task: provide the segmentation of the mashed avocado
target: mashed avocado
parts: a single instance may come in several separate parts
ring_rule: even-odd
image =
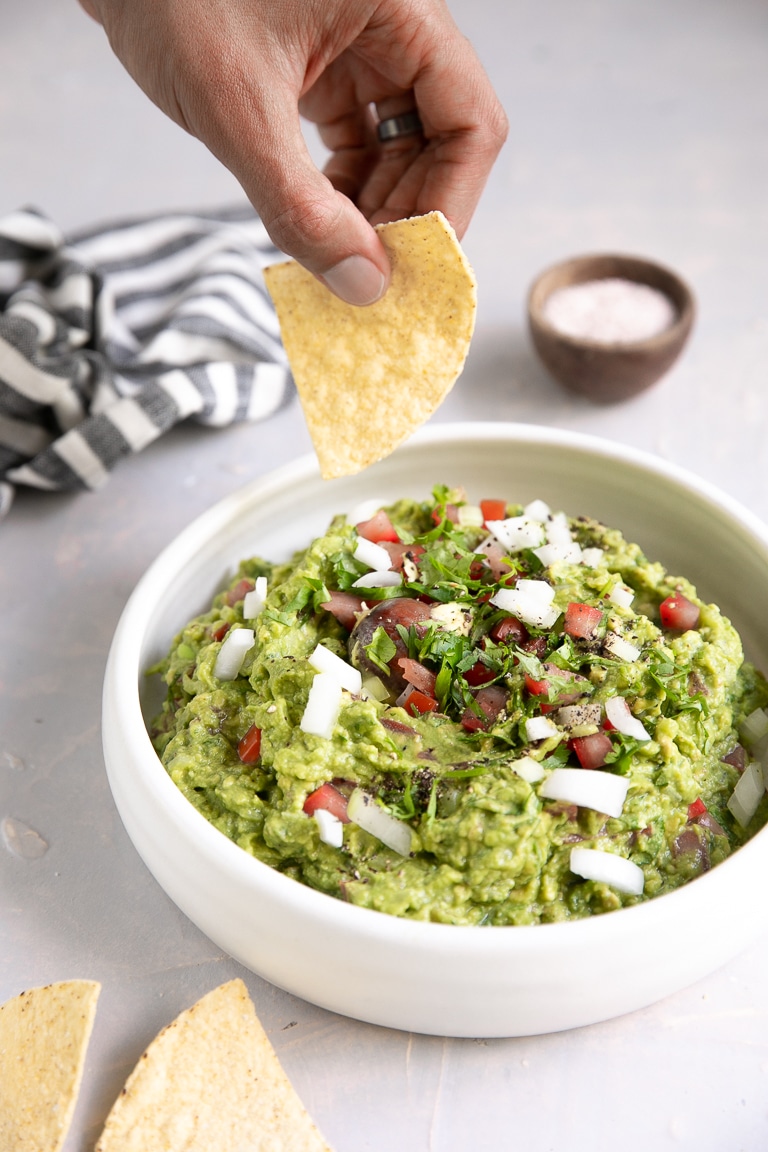
[[[455,924],[512,925],[559,921],[607,911],[670,891],[723,860],[768,820],[760,762],[768,684],[743,658],[740,637],[716,606],[702,602],[688,580],[671,575],[615,530],[583,516],[571,520],[536,501],[524,508],[495,500],[471,506],[460,491],[437,487],[430,500],[399,502],[356,525],[338,516],[325,534],[284,564],[247,559],[229,587],[175,639],[167,659],[155,668],[168,684],[167,700],[152,730],[154,744],[176,786],[215,827],[261,861],[309,886],[358,905],[404,917]],[[608,856],[621,858],[620,870],[602,868]],[[575,863],[597,860],[596,873]]]

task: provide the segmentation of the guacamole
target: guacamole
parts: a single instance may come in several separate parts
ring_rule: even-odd
[[[493,498],[472,505],[461,491],[438,486],[430,497],[334,518],[326,533],[285,563],[246,559],[229,587],[175,639],[167,658],[153,670],[168,683],[167,699],[151,730],[154,745],[176,786],[217,829],[261,861],[298,881],[350,903],[403,917],[462,925],[517,925],[559,921],[601,913],[673,890],[719,863],[767,822],[768,812],[760,758],[768,738],[768,684],[745,660],[738,634],[716,606],[703,602],[687,579],[670,575],[618,531],[581,514],[572,519],[536,500],[524,507]]]

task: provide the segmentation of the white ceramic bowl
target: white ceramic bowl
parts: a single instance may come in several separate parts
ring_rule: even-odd
[[[166,652],[176,631],[209,603],[241,558],[255,554],[280,560],[324,530],[332,513],[349,510],[366,498],[426,497],[436,482],[465,486],[471,499],[497,495],[526,503],[537,496],[572,514],[589,514],[621,529],[673,572],[691,577],[704,598],[718,603],[744,636],[749,657],[768,669],[768,529],[753,515],[703,481],[653,457],[589,437],[539,427],[498,424],[462,424],[431,427],[387,459],[358,476],[321,483],[314,459],[303,459],[234,493],[190,525],[154,562],[128,601],[115,635],[106,672],[103,714],[105,759],[112,792],[130,838],[160,885],[193,922],[230,955],[268,980],[318,1005],[362,1020],[418,1032],[479,1037],[523,1035],[560,1030],[609,1018],[648,1004],[699,979],[740,951],[768,926],[764,879],[768,872],[768,828],[715,869],[681,889],[641,905],[581,921],[525,927],[458,927],[407,921],[349,905],[296,883],[252,858],[206,822],[174,786],[152,749],[145,724],[158,702],[146,686],[145,669]]]

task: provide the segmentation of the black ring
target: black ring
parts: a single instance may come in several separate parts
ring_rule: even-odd
[[[418,113],[416,110],[385,119],[379,122],[377,126],[377,135],[381,143],[397,139],[401,137],[423,133],[423,126]]]

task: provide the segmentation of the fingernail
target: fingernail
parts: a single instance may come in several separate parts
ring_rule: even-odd
[[[351,255],[341,261],[322,275],[322,279],[334,293],[349,304],[361,306],[371,304],[378,300],[384,292],[386,278],[373,262],[361,255]]]

